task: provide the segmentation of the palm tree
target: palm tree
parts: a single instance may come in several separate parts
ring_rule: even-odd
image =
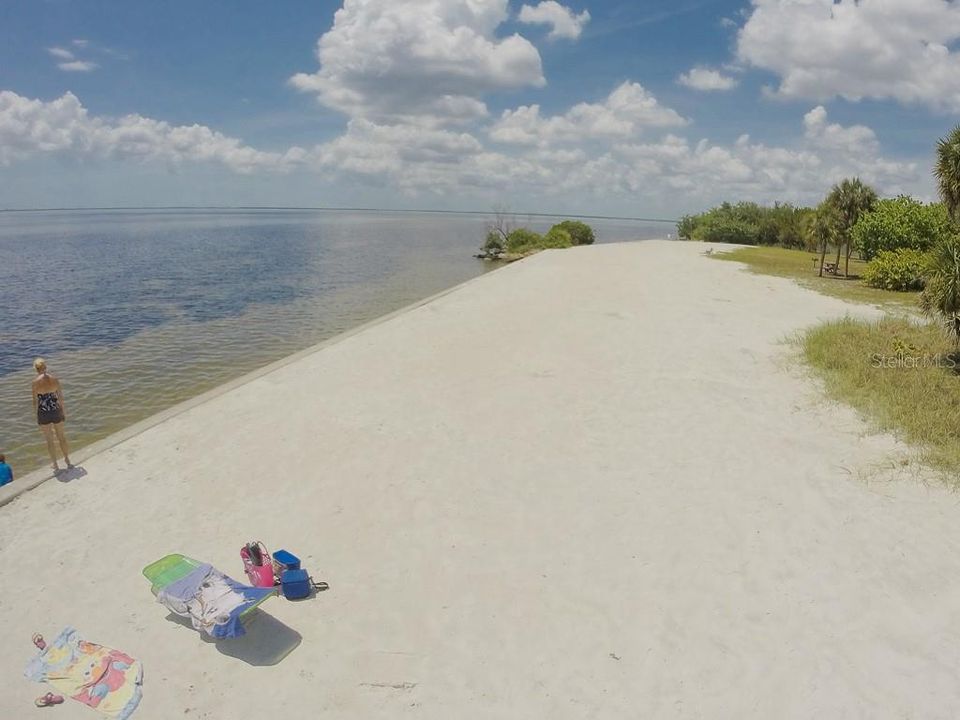
[[[816,210],[808,227],[808,233],[815,243],[820,252],[819,276],[823,277],[824,264],[828,245],[835,240],[837,221],[835,209],[824,201]]]
[[[940,242],[932,252],[929,263],[929,276],[920,300],[921,308],[928,314],[941,317],[960,346],[960,235],[954,233]]]
[[[920,300],[921,307],[928,314],[940,317],[953,335],[956,342],[960,345],[960,235],[955,225],[948,235],[934,247],[929,259],[927,284]],[[939,141],[937,148],[937,160],[934,170],[940,195],[954,224],[960,221],[960,125]]]
[[[934,174],[937,180],[939,193],[950,215],[955,221],[960,219],[960,126],[957,126],[947,137],[939,140],[937,150],[937,162],[934,169]]]
[[[852,254],[851,231],[861,214],[870,210],[876,202],[878,197],[874,189],[864,183],[858,178],[844,180],[833,187],[826,200],[837,212],[837,266],[839,266],[841,248],[846,247],[845,277],[848,275],[850,254]]]

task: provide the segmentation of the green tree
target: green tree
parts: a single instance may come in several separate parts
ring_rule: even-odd
[[[879,200],[870,211],[862,214],[854,226],[851,234],[853,245],[865,260],[872,260],[880,251],[890,251],[906,248],[924,252],[929,250],[949,233],[949,218],[944,205],[939,203],[926,205],[906,196],[901,196],[894,199]]]
[[[937,180],[939,193],[952,219],[960,222],[960,126],[956,126],[946,137],[939,140],[937,148],[937,159],[934,169],[934,173]]]
[[[841,250],[846,248],[846,257],[844,274],[849,275],[849,259],[852,252],[851,232],[862,214],[870,210],[877,201],[877,193],[869,186],[865,184],[858,178],[844,179],[832,188],[827,197],[827,202],[834,207],[837,213],[838,222],[837,231],[837,257],[836,262],[839,267]]]
[[[925,312],[942,320],[953,334],[956,341],[960,345],[960,235],[955,232],[936,246],[929,258],[927,283],[920,300],[921,307]]]

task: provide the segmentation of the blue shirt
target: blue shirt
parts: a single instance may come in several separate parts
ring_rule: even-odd
[[[13,481],[13,473],[12,469],[9,465],[4,462],[0,462],[0,487]]]

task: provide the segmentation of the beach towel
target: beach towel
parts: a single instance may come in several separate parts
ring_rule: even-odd
[[[164,587],[157,592],[157,600],[175,614],[189,619],[194,628],[215,638],[236,638],[246,633],[241,621],[241,615],[248,609],[276,593],[274,588],[256,588],[240,584],[208,564],[201,564],[186,576]]]
[[[35,681],[48,683],[60,693],[86,705],[111,718],[124,720],[132,714],[141,700],[142,664],[123,652],[82,640],[75,629],[67,627],[30,662],[25,671],[25,677]]]

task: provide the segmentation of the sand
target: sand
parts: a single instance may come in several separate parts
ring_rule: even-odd
[[[263,717],[398,718],[955,718],[960,712],[960,508],[955,494],[922,481],[906,447],[871,431],[853,412],[826,401],[785,338],[821,319],[872,312],[703,256],[705,245],[648,242],[551,251],[517,263],[166,415],[163,421],[84,458],[81,475],[66,483],[48,481],[0,509],[0,544],[6,575],[0,600],[0,672],[10,680],[0,700],[0,718],[28,718],[43,687],[21,678],[35,630],[52,637],[64,625],[143,660],[147,672],[138,719]],[[172,551],[198,557],[242,578],[238,549],[251,538],[293,551],[332,589],[309,601],[269,600],[246,640],[214,645],[167,619],[139,572],[144,565]],[[49,712],[61,720],[96,717],[89,709],[70,703]]]

